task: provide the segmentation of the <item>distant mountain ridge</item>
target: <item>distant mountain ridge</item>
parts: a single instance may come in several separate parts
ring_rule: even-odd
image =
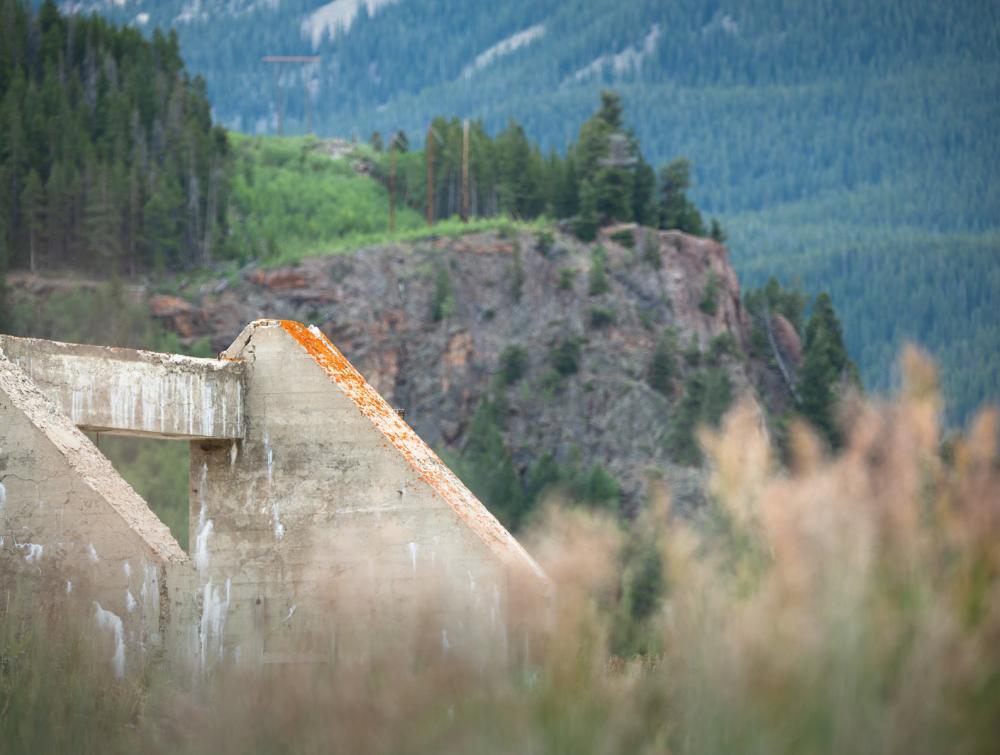
[[[1000,6],[990,0],[944,3],[927,0],[826,0],[804,3],[787,0],[629,0],[516,0],[500,3],[400,0],[388,3],[371,0],[99,0],[68,3],[79,12],[95,10],[148,31],[157,26],[177,29],[189,69],[205,76],[215,116],[228,126],[250,133],[275,130],[275,70],[260,61],[266,53],[316,53],[324,59],[317,67],[284,67],[280,73],[286,133],[303,131],[309,90],[318,133],[367,139],[371,132],[405,129],[416,147],[431,116],[479,117],[494,133],[513,116],[532,139],[560,150],[573,138],[603,87],[616,87],[647,158],[656,165],[683,154],[694,162],[693,200],[708,214],[721,216],[729,233],[734,264],[748,284],[759,284],[771,274],[815,292],[829,289],[843,315],[849,343],[870,389],[890,387],[892,367],[903,341],[914,340],[929,348],[942,362],[952,419],[961,420],[985,400],[1000,398],[1000,325],[982,313],[1000,311],[997,236],[1000,226],[1000,139]],[[958,248],[964,262],[955,267],[948,250]]]

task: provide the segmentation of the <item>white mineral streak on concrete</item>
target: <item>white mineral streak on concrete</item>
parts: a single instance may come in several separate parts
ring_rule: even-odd
[[[207,464],[203,463],[201,469],[199,480],[199,500],[200,504],[198,524],[198,531],[196,535],[196,540],[194,561],[199,572],[203,572],[207,567],[209,562],[208,541],[213,529],[213,521],[207,518],[205,501],[206,497],[205,490],[207,483]]]
[[[234,467],[238,457],[238,446],[237,441],[233,440],[230,447],[230,470]]]
[[[266,457],[266,465],[268,485],[268,499],[271,501],[270,506],[273,530],[274,536],[276,540],[281,540],[285,533],[285,528],[280,518],[280,510],[278,500],[272,497],[271,493],[273,484],[274,456],[274,450],[270,442],[269,434],[265,431],[264,440],[264,445]]]
[[[0,481],[0,510],[1,512],[6,502],[6,488],[4,484]]]
[[[123,625],[121,618],[112,612],[104,609],[99,603],[95,601],[96,619],[99,626],[112,632],[115,644],[115,650],[111,660],[116,676],[121,679],[124,675],[125,659],[125,647]]]
[[[126,603],[127,611],[130,613],[134,612],[138,605],[130,589],[126,591]]]
[[[98,563],[100,559],[98,554],[93,544],[91,542],[88,546],[88,556],[89,560],[93,563]]]
[[[277,540],[281,540],[284,536],[285,532],[285,528],[283,524],[280,520],[280,511],[277,502],[272,503],[272,512],[274,536]]]
[[[284,620],[284,623],[289,623],[294,615],[295,611],[296,611],[298,606],[297,604],[293,604],[290,608]]]
[[[73,589],[73,584],[71,580],[67,580],[66,585],[66,593],[68,594],[72,593]]]
[[[143,351],[78,345],[0,336],[0,342],[4,343],[36,384],[76,425],[95,430],[140,432],[156,435],[230,438],[242,436],[242,424],[232,421],[231,402],[241,397],[242,366],[237,362],[172,356]],[[29,350],[38,358],[20,358]]]
[[[25,543],[20,546],[21,548],[29,550],[24,560],[29,563],[35,563],[42,557],[44,550],[44,545],[33,543]]]
[[[123,571],[126,577],[126,578],[130,578],[131,574],[131,567],[128,561],[124,561],[123,564]]]
[[[222,636],[231,596],[231,579],[226,579],[223,599],[223,590],[213,585],[210,579],[203,587],[203,593],[202,614],[200,624],[200,657],[203,670],[213,641],[218,642],[218,657],[221,661],[223,654],[223,647]]]
[[[188,431],[189,436],[193,434],[194,422],[193,388],[193,376],[188,374],[187,379],[186,398],[187,396],[186,407],[186,411]]]
[[[268,433],[265,431],[264,438],[264,444],[266,459],[266,466],[268,485],[270,489],[273,479],[273,449],[271,446]]]
[[[144,577],[140,593],[144,614],[150,626],[150,636],[155,642],[159,642],[160,637],[158,621],[160,616],[160,597],[158,571],[155,565],[145,564],[143,568]]]
[[[447,629],[442,629],[442,633],[441,638],[442,649],[447,652],[451,646],[448,635]]]
[[[201,386],[201,392],[202,435],[210,435],[214,432],[215,409],[215,403],[213,394],[210,386],[208,385],[204,374],[199,374],[198,379]],[[225,398],[220,397],[222,401]]]
[[[243,410],[242,387],[242,382],[237,380],[236,387],[236,428],[243,428]]]
[[[418,543],[414,542],[409,542],[408,547],[412,565],[412,570],[415,575],[417,568]]]
[[[83,401],[84,395],[82,390],[78,389],[72,390],[70,418],[76,423],[79,423],[83,415]]]

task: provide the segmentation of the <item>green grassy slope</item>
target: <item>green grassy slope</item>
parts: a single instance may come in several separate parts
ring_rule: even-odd
[[[348,159],[333,159],[321,151],[322,143],[312,138],[249,137],[231,133],[237,157],[234,169],[233,200],[236,211],[234,240],[242,258],[288,259],[326,252],[333,246],[349,245],[352,239],[387,233],[389,212],[388,194],[382,185],[369,177],[358,175]],[[398,207],[397,227],[401,232],[419,228],[423,221],[417,213],[406,207]]]

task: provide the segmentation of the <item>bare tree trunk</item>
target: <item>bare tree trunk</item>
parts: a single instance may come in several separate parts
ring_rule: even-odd
[[[210,265],[212,261],[212,234],[214,230],[215,218],[217,210],[218,176],[217,177],[218,170],[216,164],[215,158],[212,158],[210,167],[209,178],[209,188],[203,242],[203,263],[206,267]]]

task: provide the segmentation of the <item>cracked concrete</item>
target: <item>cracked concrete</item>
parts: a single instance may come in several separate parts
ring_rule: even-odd
[[[351,662],[366,657],[378,642],[412,643],[425,636],[442,637],[438,652],[475,652],[486,640],[501,658],[508,647],[508,612],[519,591],[546,593],[548,580],[528,554],[318,330],[287,321],[258,321],[248,326],[220,360],[198,360],[141,352],[0,337],[0,574],[23,578],[49,600],[85,590],[100,608],[97,617],[124,639],[123,669],[151,647],[163,648],[177,662],[208,669],[219,663],[262,664],[310,661]],[[171,535],[80,429],[181,438],[190,440],[190,554],[183,553]]]

